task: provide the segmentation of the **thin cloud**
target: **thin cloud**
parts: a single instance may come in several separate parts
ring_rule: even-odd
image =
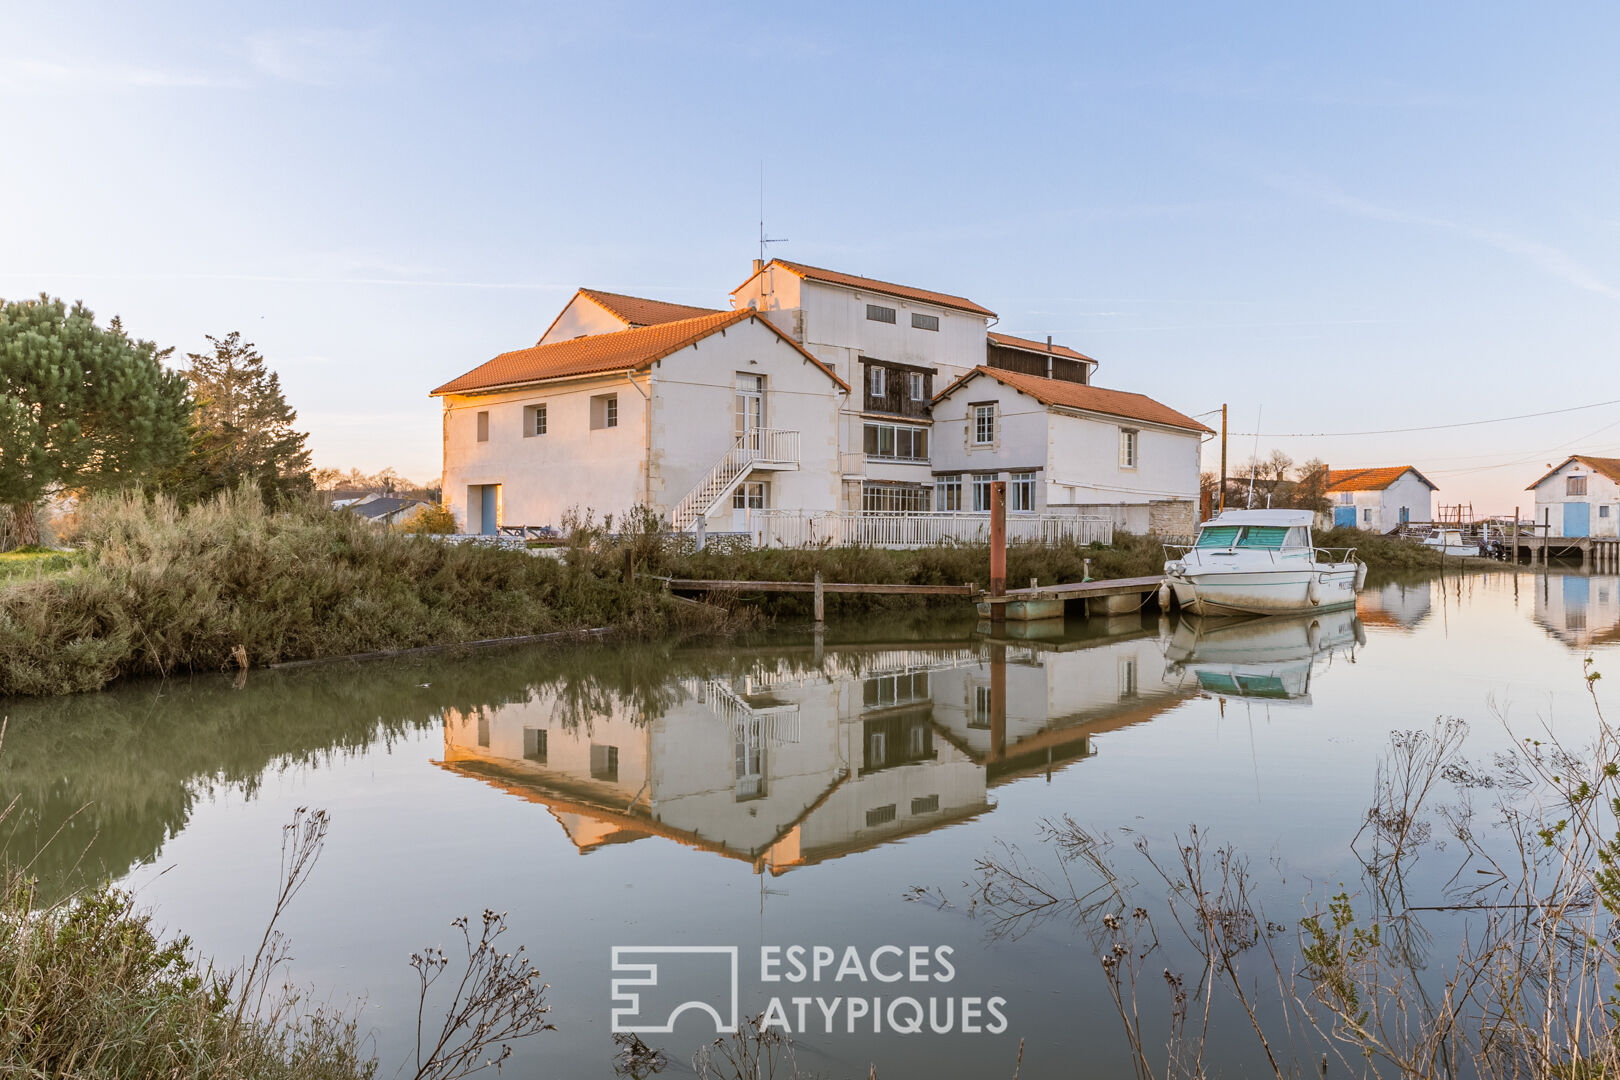
[[[8,58],[0,62],[0,83],[19,88],[52,89],[76,89],[88,87],[107,87],[128,89],[240,87],[245,84],[241,80],[192,70],[157,66],[113,64],[73,64],[29,58]]]
[[[1620,288],[1610,283],[1562,249],[1535,239],[1507,231],[1476,226],[1443,218],[1393,209],[1347,193],[1328,185],[1297,177],[1264,175],[1260,179],[1269,186],[1369,220],[1412,225],[1448,232],[1522,258],[1549,274],[1579,289],[1620,300]]]
[[[328,29],[260,33],[247,38],[248,62],[260,73],[275,79],[308,85],[328,85],[347,80],[357,73],[374,74],[380,70],[381,38],[376,31]]]

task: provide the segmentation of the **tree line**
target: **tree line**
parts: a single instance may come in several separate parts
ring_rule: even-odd
[[[1319,459],[1312,458],[1296,466],[1292,458],[1280,449],[1263,458],[1253,457],[1232,469],[1227,478],[1224,504],[1228,509],[1245,507],[1306,509],[1324,513],[1331,507],[1327,493],[1329,466]],[[1216,473],[1206,471],[1200,476],[1203,492],[1213,505],[1221,504],[1220,479]]]
[[[38,299],[0,302],[0,508],[0,541],[11,547],[40,544],[38,509],[43,500],[140,485],[191,503],[252,480],[271,506],[315,488],[306,434],[295,429],[296,414],[286,401],[278,378],[252,343],[234,331],[222,337],[208,336],[209,351],[187,354],[184,365],[169,367],[174,350],[132,337],[116,316],[104,327],[81,301],[70,306],[43,293]]]

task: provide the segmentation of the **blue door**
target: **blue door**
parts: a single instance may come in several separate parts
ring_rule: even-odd
[[[1410,508],[1405,506],[1399,507],[1399,523],[1404,526],[1410,522]]]
[[[481,485],[480,512],[480,527],[479,532],[486,535],[495,535],[498,530],[498,496],[500,484]]]
[[[1356,510],[1354,506],[1335,506],[1333,522],[1335,527],[1356,527]]]
[[[1586,502],[1564,502],[1563,536],[1567,538],[1586,537],[1590,535],[1590,504]]]

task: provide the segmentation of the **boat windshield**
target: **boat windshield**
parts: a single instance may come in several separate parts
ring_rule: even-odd
[[[1283,526],[1256,526],[1206,525],[1199,534],[1196,545],[1200,548],[1231,548],[1275,550],[1305,546],[1305,530]]]

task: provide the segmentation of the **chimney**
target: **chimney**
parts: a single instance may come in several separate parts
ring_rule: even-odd
[[[764,263],[762,259],[757,258],[753,260],[753,272],[756,274],[763,270]]]
[[[1048,352],[1051,352],[1053,347],[1053,342],[1052,337],[1049,333],[1046,340],[1046,347]]]

